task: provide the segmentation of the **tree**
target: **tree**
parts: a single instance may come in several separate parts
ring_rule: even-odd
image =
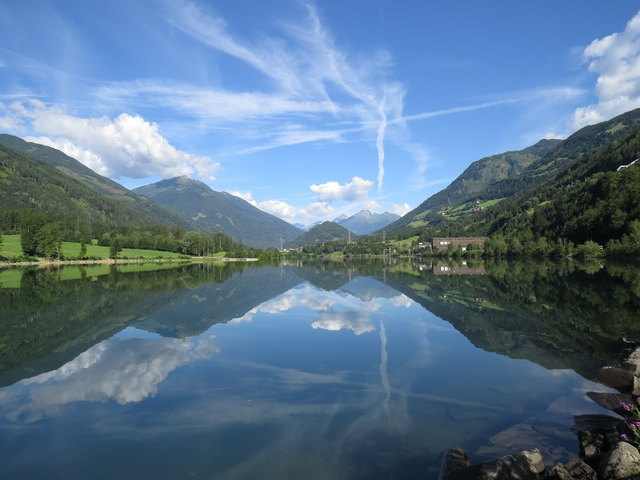
[[[86,241],[85,237],[82,237],[80,241],[80,248],[79,259],[86,259],[87,255],[87,250]]]
[[[596,257],[602,255],[602,250],[600,246],[595,242],[590,240],[580,245],[576,249],[576,256],[584,258],[585,257]]]
[[[54,223],[50,223],[45,225],[41,228],[37,237],[37,246],[36,251],[38,255],[48,259],[58,259],[62,257],[62,245],[61,232],[58,225]]]
[[[122,247],[120,241],[118,237],[114,235],[111,239],[110,246],[110,251],[109,258],[116,259],[118,258],[118,253],[122,251]]]
[[[21,247],[25,255],[36,256],[38,255],[38,247],[40,234],[41,230],[44,226],[44,220],[42,217],[35,215],[28,215],[23,219],[20,232],[21,234]]]

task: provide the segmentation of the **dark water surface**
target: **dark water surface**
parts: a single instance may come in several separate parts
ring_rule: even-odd
[[[316,262],[278,265],[173,266],[157,271],[67,267],[49,270],[4,270],[0,278],[0,479],[412,479],[437,477],[442,452],[455,445],[465,448],[476,462],[526,448],[543,447],[548,460],[564,460],[577,453],[577,443],[570,429],[575,414],[600,412],[584,392],[608,390],[592,381],[600,367],[612,363],[629,343],[640,340],[640,270],[637,265],[564,262],[552,263],[428,264],[359,262],[347,263]]]

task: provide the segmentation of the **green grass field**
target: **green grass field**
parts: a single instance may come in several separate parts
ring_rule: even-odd
[[[20,235],[3,235],[3,242],[0,246],[0,255],[8,257],[16,257],[22,255],[22,252],[20,244]]]
[[[411,244],[413,242],[418,240],[419,236],[417,235],[401,240],[397,240],[392,242],[393,245],[398,246]]]
[[[135,249],[125,248],[119,254],[119,258],[141,258],[145,259],[166,258],[178,258],[185,257],[185,255],[171,252],[152,250]],[[11,258],[21,256],[22,252],[20,244],[20,235],[3,235],[3,242],[0,248],[0,255]],[[109,247],[94,245],[87,245],[87,256],[91,258],[104,259],[109,258]],[[65,258],[77,258],[80,252],[80,243],[70,242],[62,242],[62,251]]]

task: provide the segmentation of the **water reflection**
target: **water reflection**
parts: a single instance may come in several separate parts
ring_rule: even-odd
[[[10,478],[140,478],[140,471],[155,478],[334,478],[339,479],[435,476],[442,450],[461,444],[479,460],[515,449],[549,446],[548,459],[562,459],[576,450],[575,441],[569,429],[573,415],[599,411],[583,394],[597,387],[589,381],[598,369],[617,356],[625,341],[639,340],[640,277],[636,266],[567,263],[485,264],[472,275],[438,275],[410,264],[316,262],[277,266],[190,266],[155,272],[112,273],[100,276],[72,275],[70,270],[32,271],[23,277],[21,288],[0,288],[0,379],[7,387],[0,389],[0,447],[10,460],[0,468]]]
[[[158,386],[176,368],[194,360],[210,358],[219,351],[211,334],[188,340],[180,340],[168,338],[111,338],[96,345],[56,370],[38,375],[20,382],[11,389],[0,391],[0,405],[3,414],[13,421],[33,422],[45,415],[60,414],[62,406],[76,402],[103,402],[112,400],[121,405],[140,401],[157,393]]]

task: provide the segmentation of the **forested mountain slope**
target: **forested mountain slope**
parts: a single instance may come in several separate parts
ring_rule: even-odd
[[[6,134],[0,134],[0,145],[8,146],[28,156],[54,168],[58,171],[76,180],[97,193],[106,197],[111,200],[129,207],[152,219],[157,223],[172,226],[180,226],[190,230],[198,230],[198,225],[185,216],[164,206],[158,204],[143,196],[136,194],[108,178],[100,175],[73,158],[56,149],[43,145],[25,141],[21,138]]]
[[[350,235],[348,230],[342,226],[334,222],[327,221],[317,225],[287,244],[288,247],[295,247],[303,245],[309,245],[337,240],[348,240]],[[356,235],[351,235],[352,239],[356,239]]]
[[[135,189],[134,193],[146,196],[152,200],[187,216],[203,231],[214,231],[221,232],[247,245],[258,248],[278,247],[299,236],[303,231],[278,218],[255,207],[244,200],[226,192],[214,191],[202,182],[184,176],[165,180]]]
[[[519,196],[472,217],[451,224],[452,231],[457,234],[492,235],[498,233],[514,236],[525,235],[536,237],[544,236],[551,239],[564,238],[577,243],[592,240],[602,244],[628,233],[632,222],[640,219],[640,161],[635,162],[640,156],[640,127],[613,141],[605,148],[596,149],[565,167],[545,182],[531,188]]]
[[[397,230],[414,227],[436,227],[441,224],[461,221],[465,218],[481,217],[485,210],[495,210],[495,205],[513,197],[519,196],[564,174],[567,168],[580,169],[579,164],[599,149],[605,148],[640,127],[640,109],[636,109],[599,124],[584,127],[563,141],[542,141],[535,145],[519,152],[510,152],[481,160],[473,164],[447,188],[431,197],[411,212],[389,226],[388,230]],[[530,163],[520,171],[510,170],[508,159],[514,162],[526,154]],[[478,172],[478,168],[495,165],[497,169],[502,169],[504,178],[495,180],[497,176]],[[487,179],[475,184],[477,188],[471,191],[463,186],[470,184],[474,176]]]
[[[158,220],[127,205],[107,197],[88,187],[79,181],[41,161],[4,145],[0,144],[0,210],[27,210],[40,212],[59,219],[64,218],[80,223],[116,226],[147,227],[159,224]]]

